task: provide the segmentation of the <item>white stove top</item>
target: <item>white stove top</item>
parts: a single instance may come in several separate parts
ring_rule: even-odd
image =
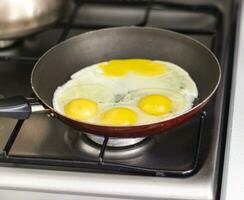
[[[228,130],[226,152],[225,157],[224,168],[224,172],[222,190],[222,195],[221,200],[238,200],[244,199],[244,77],[244,15],[244,4],[242,1],[242,6],[240,15],[239,28],[237,32],[236,48],[235,59],[235,69],[233,73],[232,97],[231,101],[230,116]]]

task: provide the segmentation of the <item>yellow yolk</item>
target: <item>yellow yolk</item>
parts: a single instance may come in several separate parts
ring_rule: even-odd
[[[79,99],[75,99],[71,101],[64,106],[64,111],[67,116],[73,119],[80,121],[86,120],[90,117],[95,115],[97,112],[98,108],[96,103],[88,99],[85,99],[81,98]]]
[[[139,102],[139,108],[146,113],[152,115],[156,115],[156,116],[165,114],[169,113],[172,109],[172,102],[168,97],[157,94],[152,94],[154,95],[149,95],[142,98]]]
[[[137,120],[137,115],[133,110],[126,108],[120,107],[116,107],[118,108],[113,108],[108,110],[101,115],[101,119],[100,120],[102,124],[109,125],[121,126],[132,125],[136,124]]]
[[[153,76],[160,75],[164,73],[165,73],[166,69],[165,65],[161,63],[150,61],[152,60],[140,59],[127,59],[123,60],[112,60],[107,63],[100,64],[99,66],[102,70],[104,75],[109,76],[123,76],[128,74],[129,73],[134,73],[138,75],[145,76]]]

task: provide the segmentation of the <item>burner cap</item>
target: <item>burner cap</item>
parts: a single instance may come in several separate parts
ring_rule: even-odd
[[[106,159],[128,159],[137,157],[143,154],[143,152],[149,149],[153,145],[153,141],[149,138],[131,138],[127,139],[115,138],[109,138],[106,149],[105,153],[106,155]],[[80,132],[73,129],[67,129],[65,136],[65,140],[67,144],[73,152],[83,157],[89,156],[90,160],[91,158],[96,159],[99,157],[104,139],[105,138],[101,136],[97,136],[87,133]]]
[[[134,145],[144,140],[145,138],[146,137],[140,138],[118,138],[110,137],[108,141],[107,146],[112,147],[125,147],[129,146]],[[101,145],[103,144],[105,137],[101,136],[99,136],[87,133],[84,133],[89,139],[98,144]]]

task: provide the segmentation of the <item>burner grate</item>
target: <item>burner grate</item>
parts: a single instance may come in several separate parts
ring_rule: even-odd
[[[63,168],[70,167],[86,169],[95,169],[101,172],[114,172],[118,171],[122,173],[128,173],[148,175],[160,176],[183,177],[191,175],[197,171],[199,166],[199,159],[201,156],[201,152],[202,140],[204,132],[204,126],[206,118],[206,111],[202,111],[198,120],[198,129],[197,142],[193,150],[194,151],[194,159],[190,167],[186,169],[180,170],[160,169],[156,168],[155,169],[151,168],[132,166],[134,165],[122,164],[117,162],[113,162],[113,159],[110,160],[106,158],[105,154],[108,147],[107,144],[109,140],[109,137],[105,137],[104,141],[101,147],[99,144],[99,153],[95,160],[86,159],[80,160],[63,159],[39,157],[34,157],[16,156],[9,154],[10,150],[12,147],[19,130],[23,122],[24,121],[19,121],[15,128],[4,149],[5,154],[3,156],[2,160],[3,162],[19,164],[32,165],[43,165],[65,167]]]

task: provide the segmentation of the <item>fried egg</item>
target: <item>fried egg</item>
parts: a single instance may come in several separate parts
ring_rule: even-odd
[[[132,91],[127,94],[121,102],[124,104],[130,105],[132,107],[139,113],[140,119],[138,120],[138,124],[145,124],[157,122],[167,119],[171,117],[176,116],[188,110],[192,107],[193,103],[190,99],[179,93],[175,91],[163,89],[140,89],[138,90]]]
[[[55,92],[53,98],[53,105],[55,110],[75,120],[103,125],[124,126],[128,126],[158,122],[180,114],[188,110],[192,107],[194,99],[198,97],[198,91],[195,83],[188,73],[179,66],[169,62],[143,59],[126,59],[124,60],[113,60],[96,64],[86,67],[71,75],[71,79],[67,81],[64,85],[58,87]]]
[[[134,125],[138,123],[138,114],[132,109],[127,106],[120,106],[116,105],[118,106],[113,106],[101,113],[101,114],[97,119],[97,123],[99,123],[103,125],[123,126],[127,126]]]

